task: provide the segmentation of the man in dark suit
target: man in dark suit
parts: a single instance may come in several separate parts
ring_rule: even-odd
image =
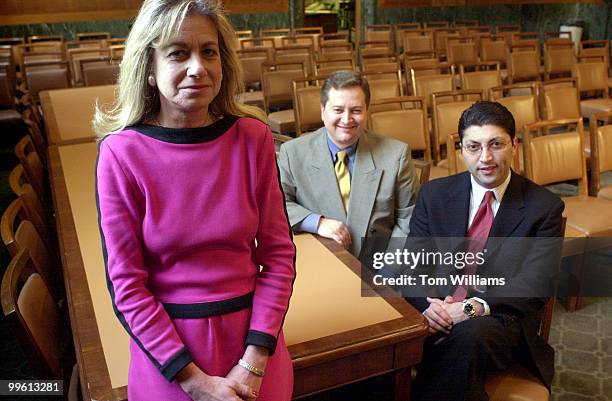
[[[370,95],[369,86],[366,79],[351,71],[337,71],[327,78],[321,89],[321,115],[324,126],[316,131],[287,142],[281,146],[278,162],[287,210],[291,226],[297,231],[314,233],[335,240],[356,256],[362,255],[362,238],[375,237],[385,242],[392,237],[406,237],[410,218],[419,185],[408,145],[402,142],[366,131]]]
[[[561,200],[545,189],[511,171],[511,164],[517,148],[514,119],[509,111],[499,103],[479,101],[463,112],[459,122],[459,132],[462,154],[469,172],[432,181],[421,188],[410,224],[410,237],[481,237],[490,249],[494,237],[562,237],[562,213],[564,206]],[[407,298],[429,320],[431,336],[426,341],[423,359],[413,389],[413,401],[488,401],[484,385],[487,373],[506,369],[516,360],[524,361],[550,390],[554,366],[554,351],[537,333],[542,311],[547,299],[544,294],[530,293],[520,298],[514,297],[511,289],[502,296],[494,296],[495,290],[483,291],[476,286],[462,287],[458,285],[436,298]],[[533,239],[525,241],[534,244],[528,254],[498,250],[497,267],[520,279],[513,282],[532,283],[538,280],[538,272],[531,268],[534,262],[542,260],[538,243]],[[495,259],[496,254],[489,249],[488,258]]]

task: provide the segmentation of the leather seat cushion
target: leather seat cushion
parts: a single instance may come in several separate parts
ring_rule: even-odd
[[[593,114],[600,112],[612,111],[612,98],[602,98],[600,99],[592,99],[584,100],[580,102],[581,113],[583,117],[588,118]]]
[[[607,186],[609,187],[605,187],[601,188],[597,195],[598,198],[612,201],[612,186]]]
[[[564,216],[567,216],[567,225],[584,233],[585,235],[593,237],[608,237],[612,236],[612,209],[607,200],[593,197],[581,196],[563,197],[565,205]]]
[[[515,364],[506,371],[500,373],[488,375],[485,385],[490,401],[549,401],[549,391],[539,379],[534,376],[519,364]]]
[[[295,118],[293,108],[288,110],[284,110],[273,112],[268,115],[268,122],[272,131],[278,133],[282,134],[295,133]]]

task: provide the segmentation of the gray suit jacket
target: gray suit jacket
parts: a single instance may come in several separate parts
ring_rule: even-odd
[[[280,150],[279,161],[280,176],[291,226],[294,226],[310,214],[314,213],[343,222],[348,226],[353,241],[349,251],[356,256],[360,255],[362,238],[368,236],[380,238],[399,237],[406,237],[409,231],[409,223],[419,184],[414,168],[409,148],[405,143],[366,132],[363,133],[358,143],[355,162],[351,179],[351,187],[348,214],[344,209],[327,141],[327,131],[324,127],[319,130],[283,144]]]

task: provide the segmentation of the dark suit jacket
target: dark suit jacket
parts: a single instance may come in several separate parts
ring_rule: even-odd
[[[562,237],[562,214],[564,205],[560,198],[529,180],[512,172],[510,181],[494,220],[489,238],[496,237]],[[423,186],[419,194],[410,224],[410,237],[466,237],[468,225],[471,184],[469,171],[460,174],[432,181]],[[543,308],[547,301],[546,297],[530,298],[498,298],[478,295],[486,300],[491,309],[491,314],[518,320],[520,324],[525,342],[528,346],[533,364],[542,381],[550,388],[554,369],[554,351],[538,334],[539,325]],[[524,280],[531,281],[529,263],[515,262],[520,255],[499,255],[504,262],[496,265],[503,265],[505,269],[521,269],[510,275],[525,275]],[[419,298],[408,299],[419,311],[423,311],[430,305],[425,299]],[[532,261],[538,258],[538,254],[532,255]],[[496,257],[494,253],[488,256]]]

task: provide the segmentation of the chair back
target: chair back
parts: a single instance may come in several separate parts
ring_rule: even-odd
[[[457,132],[447,135],[447,138],[448,167],[449,175],[457,174],[468,170],[462,155],[460,148],[459,136]]]
[[[394,79],[377,79],[369,80],[371,105],[369,109],[372,112],[396,109],[394,104],[373,105],[371,101],[387,98],[392,98],[402,96],[404,95],[402,82],[398,70],[397,75]],[[367,74],[369,78],[372,74]]]
[[[544,59],[545,77],[548,81],[552,75],[567,75],[571,76],[572,70],[576,61],[575,58],[573,44],[571,43],[564,45],[546,45],[545,48]]]
[[[427,108],[431,109],[431,93],[452,91],[454,88],[454,79],[452,74],[444,74],[421,76],[417,76],[414,68],[410,69],[413,94],[416,96],[420,96],[424,98]]]
[[[542,82],[541,85],[542,98],[544,102],[543,107],[543,117],[547,120],[570,119],[576,119],[581,117],[579,93],[577,87],[577,83],[575,78],[563,78]]]
[[[266,63],[262,65],[262,74],[261,79],[262,89],[264,96],[264,104],[266,113],[269,113],[271,109],[288,109],[292,108],[293,94],[291,83],[293,80],[307,77],[305,63],[301,62],[299,63]],[[290,67],[292,69],[283,69]]]
[[[489,96],[491,100],[496,101],[505,106],[512,114],[515,120],[515,124],[517,133],[523,132],[524,126],[539,121],[538,89],[536,83],[524,83],[518,84],[508,85],[492,88]]]
[[[612,112],[605,112],[593,115],[590,120],[590,133],[591,155],[590,161],[591,179],[591,193],[596,196],[601,188],[601,174],[607,172],[612,171]]]
[[[505,65],[507,58],[507,44],[505,39],[503,35],[484,35],[480,37],[480,60],[484,62],[495,61],[499,62],[503,65]]]
[[[578,180],[581,195],[588,195],[588,187],[586,171],[585,155],[583,149],[583,124],[581,119],[542,121],[527,126],[524,138],[524,144],[525,164],[527,177],[539,185],[547,185],[572,180]],[[569,130],[562,133],[548,134],[552,128],[566,128]]]
[[[115,62],[108,56],[104,56],[94,60],[79,60],[82,67],[84,83],[85,86],[91,86],[112,85],[117,84],[120,70],[119,64]]]
[[[430,162],[432,159],[427,126],[427,111],[423,97],[401,97],[382,99],[373,101],[370,109],[374,106],[380,106],[388,104],[394,104],[398,110],[380,111],[370,111],[369,121],[371,130],[378,134],[396,139],[408,144],[412,151],[423,151],[425,157],[425,161]]]
[[[372,41],[387,42],[390,48],[392,44],[392,26],[388,24],[370,24],[366,25],[365,36],[365,41]]]
[[[540,76],[540,56],[537,46],[527,45],[514,45],[509,46],[507,63],[508,67],[508,79],[511,84],[517,81],[523,81],[531,79],[539,80]]]
[[[499,63],[488,63],[487,66],[491,66],[495,69],[487,70],[483,70],[470,72],[466,72],[466,65],[460,65],[461,85],[462,89],[477,89],[482,90],[488,100],[489,89],[502,85],[502,80]]]
[[[323,126],[321,117],[320,84],[325,78],[320,77],[308,77],[293,80],[292,84],[293,92],[293,100],[296,129],[296,136],[299,136],[307,132],[315,130]]]
[[[455,38],[449,37],[447,40],[447,58],[449,63],[457,65],[464,64],[469,64],[478,62],[478,54],[475,39],[468,37],[459,37]]]
[[[438,163],[441,159],[441,146],[447,142],[447,135],[457,132],[459,120],[463,111],[471,106],[474,102],[473,97],[480,97],[476,100],[482,100],[482,92],[478,90],[457,90],[453,91],[432,93],[432,104],[434,135],[433,147],[434,155],[434,160]]]
[[[579,92],[595,91],[599,91],[603,92],[603,97],[608,98],[608,90],[607,67],[604,62],[582,62],[574,65],[573,76],[577,77]]]
[[[71,76],[75,84],[83,82],[82,65],[80,62],[82,60],[98,59],[100,57],[106,56],[110,57],[110,49],[103,49],[99,48],[76,48],[67,50],[67,58],[69,62],[69,66],[71,70]]]
[[[262,64],[268,62],[268,57],[257,57],[240,57],[239,60],[242,66],[243,74],[243,81],[246,87],[249,87],[260,83],[262,70]]]
[[[395,50],[399,53],[403,52],[404,46],[404,42],[403,40],[404,36],[404,32],[409,32],[415,30],[422,28],[421,27],[420,23],[416,22],[417,23],[400,23],[394,25],[395,37]]]
[[[42,278],[36,271],[31,258],[27,250],[21,250],[11,261],[2,279],[1,295],[3,312],[5,316],[39,378],[68,380],[75,357],[72,350],[72,341],[69,327]]]
[[[417,52],[435,52],[434,38],[432,30],[416,30],[414,31],[404,31],[403,36],[403,49],[404,53]]]
[[[38,102],[39,92],[43,90],[59,89],[68,88],[70,85],[70,78],[68,64],[66,61],[51,61],[47,62],[39,62],[24,65],[24,72],[28,88],[30,93],[35,100]]]
[[[585,40],[580,42],[579,53],[578,53],[582,60],[587,60],[591,57],[598,61],[602,57],[609,69],[610,63],[610,56],[609,45],[608,40]]]
[[[14,66],[10,60],[5,62],[0,62],[0,106],[8,107],[14,110],[15,106],[15,100],[16,78]]]

